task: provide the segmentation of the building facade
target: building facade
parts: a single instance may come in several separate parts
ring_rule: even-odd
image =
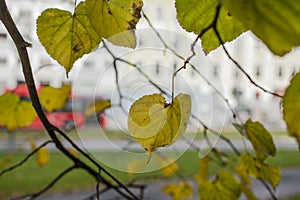
[[[25,39],[34,45],[29,50],[30,59],[37,85],[44,83],[57,87],[66,82],[72,83],[74,87],[73,92],[83,96],[100,96],[106,98],[115,99],[116,103],[120,101],[116,80],[121,87],[123,95],[135,99],[142,95],[158,91],[149,82],[150,80],[166,90],[170,95],[172,86],[172,76],[174,71],[183,65],[183,60],[174,54],[170,49],[174,50],[185,59],[191,54],[190,46],[195,38],[194,34],[188,33],[181,28],[176,19],[176,13],[173,0],[145,0],[143,10],[169,48],[165,48],[164,43],[157,37],[157,33],[152,30],[147,20],[143,17],[137,25],[137,48],[133,50],[115,47],[109,45],[112,49],[117,48],[116,55],[136,65],[144,72],[145,76],[132,65],[122,62],[118,63],[118,80],[115,73],[112,56],[101,46],[90,54],[85,56],[76,62],[67,79],[65,70],[54,61],[46,52],[39,42],[36,33],[35,21],[40,13],[46,8],[53,7],[73,11],[75,2],[68,0],[53,1],[49,0],[11,0],[7,2],[12,16]],[[189,67],[185,70],[180,71],[175,78],[175,93],[184,92],[190,93],[194,102],[193,109],[208,123],[215,123],[222,127],[228,123],[227,119],[230,115],[229,109],[222,98],[227,98],[231,106],[236,109],[243,120],[249,117],[265,122],[270,128],[285,128],[281,116],[280,99],[265,93],[253,85],[227,57],[221,48],[212,52],[207,56],[201,51],[200,43],[195,46],[197,54],[191,61],[196,70]],[[288,85],[291,78],[299,69],[299,60],[300,52],[298,48],[282,58],[272,55],[262,42],[251,33],[247,32],[238,37],[235,41],[226,45],[232,57],[236,59],[255,82],[267,89],[282,94]],[[2,24],[0,24],[0,92],[16,87],[18,81],[24,81],[18,56],[13,43]],[[127,110],[132,101],[127,101],[125,106]],[[223,95],[219,96],[215,89]]]

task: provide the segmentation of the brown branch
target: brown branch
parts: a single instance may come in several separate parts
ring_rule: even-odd
[[[61,179],[70,172],[75,169],[79,167],[75,165],[73,165],[62,172],[55,178],[46,186],[44,188],[39,191],[35,193],[22,195],[18,197],[14,198],[13,199],[13,200],[26,199],[34,199],[38,197],[50,189]]]
[[[251,77],[243,68],[230,54],[226,48],[223,40],[218,30],[217,29],[217,24],[214,24],[213,29],[216,36],[224,51],[227,56],[235,65],[246,77],[253,85],[261,90],[266,93],[268,93],[274,96],[281,98],[283,98],[284,97],[274,92],[268,90],[263,87],[254,81]]]
[[[0,177],[5,174],[17,168],[22,166],[27,160],[40,150],[40,149],[48,144],[53,142],[54,141],[49,141],[51,140],[47,141],[42,144],[37,148],[35,149],[30,153],[22,160],[18,163],[8,168],[1,171],[0,173]]]
[[[176,74],[177,73],[181,70],[186,68],[186,65],[190,65],[192,69],[193,70],[209,85],[222,100],[224,100],[227,106],[230,110],[232,113],[234,119],[238,118],[241,121],[235,110],[230,104],[228,99],[223,95],[221,93],[202,73],[198,70],[196,68],[190,61],[195,55],[196,57],[195,47],[197,42],[209,29],[213,27],[213,24],[217,23],[217,19],[219,15],[219,10],[215,15],[214,19],[211,24],[202,30],[201,31],[191,45],[191,50],[192,54],[186,59],[178,53],[166,43],[161,35],[155,28],[148,17],[145,13],[146,12],[142,12],[143,16],[146,20],[151,29],[154,31],[160,41],[161,41],[165,48],[172,52],[173,54],[184,62],[183,66],[177,70]],[[171,84],[174,85],[174,84],[175,83]]]
[[[98,181],[100,181],[104,183],[108,186],[116,190],[122,196],[127,199],[139,199],[131,191],[122,184],[119,186],[122,188],[128,193],[128,195],[122,191],[117,187],[113,185],[107,180],[99,175],[97,171],[96,171],[88,165],[72,154],[66,149],[56,135],[55,131],[62,133],[64,133],[50,123],[45,114],[40,103],[35,85],[31,66],[30,61],[28,56],[27,47],[31,47],[31,44],[25,41],[22,36],[15,24],[7,8],[5,0],[0,0],[0,18],[13,40],[16,47],[18,51],[22,66],[23,73],[25,78],[25,80],[33,106],[37,114],[48,133],[50,137],[53,141],[58,149],[71,160],[73,161],[76,166],[81,168],[85,170]],[[75,145],[77,149],[81,149],[74,143],[72,143],[73,147]],[[71,141],[65,134],[63,136]],[[114,176],[107,172],[112,178]],[[95,164],[96,162],[92,159],[90,159]],[[104,168],[101,165],[101,170]],[[118,180],[117,183],[121,183]],[[97,166],[100,166],[98,163]]]

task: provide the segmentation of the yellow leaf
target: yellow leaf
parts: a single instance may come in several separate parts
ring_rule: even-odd
[[[195,178],[196,182],[199,184],[204,183],[202,182],[207,181],[208,174],[208,170],[209,158],[210,157],[206,156],[200,161],[200,165],[198,173],[196,174],[194,178]]]
[[[241,183],[242,181],[243,185],[251,185],[252,183],[252,182],[249,177],[249,175],[245,168],[244,168],[240,165],[236,167],[235,166],[235,170],[240,177],[241,179]]]
[[[244,193],[248,200],[257,200],[257,199],[253,191],[246,185],[241,185],[241,189],[243,193]]]
[[[177,184],[172,183],[167,185],[162,188],[162,190],[164,193],[169,195],[173,197],[173,200],[182,200],[182,199],[191,197],[193,192],[193,188],[191,183],[187,182],[179,182],[181,183]]]
[[[239,161],[241,166],[247,173],[253,177],[262,179],[270,183],[274,189],[275,189],[280,182],[281,180],[281,171],[279,167],[273,167],[263,162],[262,160],[254,158],[248,153],[245,153],[240,156]]]
[[[93,115],[95,113],[100,113],[104,111],[106,109],[111,107],[111,101],[109,100],[100,100],[96,101],[90,105],[85,109],[85,114],[88,116]]]
[[[29,142],[30,146],[32,151],[36,149],[36,144],[34,140],[32,139],[30,139]]]
[[[14,94],[10,93],[6,93],[0,96],[0,125],[4,126],[6,127],[8,131],[12,131],[18,128],[30,125],[34,120],[36,118],[36,114],[30,102],[20,100],[19,97]]]
[[[235,176],[228,171],[223,171],[218,174],[216,181],[205,181],[200,184],[199,189],[199,195],[201,199],[210,200],[216,200],[220,199],[225,200],[231,200],[238,199],[241,193],[241,185],[235,177]]]
[[[16,120],[17,120],[18,127],[25,127],[31,125],[31,124],[35,119],[37,116],[35,111],[31,103],[32,102],[21,101],[18,105],[16,110],[17,114]]]
[[[43,147],[39,149],[37,153],[37,161],[39,166],[41,167],[48,163],[50,158],[48,151],[45,147]]]
[[[136,25],[141,17],[140,13],[143,5],[143,0],[112,0],[108,1],[104,0],[86,0],[86,4],[88,16],[94,28],[98,34],[107,39],[114,44],[122,46],[134,48],[136,45],[136,38],[134,30]]]
[[[165,146],[170,144],[177,140],[185,131],[187,127],[189,118],[191,113],[191,100],[189,95],[184,94],[180,94],[174,99],[172,104],[167,104],[164,98],[159,94],[154,94],[148,95],[142,97],[133,103],[130,109],[128,119],[128,126],[129,130],[132,135],[141,145],[145,150],[149,153],[153,152],[156,148]]]
[[[69,97],[71,90],[71,86],[67,84],[65,85],[64,85],[60,88],[56,88],[49,86],[47,86],[41,89],[39,96],[41,103],[45,109],[49,112],[54,112],[52,111],[58,110],[64,107]]]
[[[68,11],[50,8],[43,11],[41,15],[37,18],[37,34],[40,41],[52,58],[53,58],[61,65],[65,67],[67,73],[70,71],[75,61],[81,57],[85,54],[89,53],[96,48],[102,39],[95,31],[91,25],[89,20],[87,16],[85,3],[83,1],[76,7],[74,15]]]
[[[134,160],[130,162],[127,166],[128,174],[132,176],[134,173],[138,173],[146,167],[146,162],[141,160]]]
[[[37,164],[41,167],[48,163],[50,159],[50,156],[47,149],[44,147],[42,147],[36,152]],[[29,141],[31,149],[32,149],[32,151],[36,149],[37,148],[36,145],[35,141],[32,139],[29,140]]]
[[[178,169],[179,168],[177,164],[173,159],[160,156],[155,154],[156,155],[155,157],[158,162],[158,164],[162,167],[164,167],[161,170],[164,177],[169,177],[175,173]]]

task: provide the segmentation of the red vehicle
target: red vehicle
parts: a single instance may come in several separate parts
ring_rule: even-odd
[[[46,113],[47,118],[51,123],[57,127],[66,131],[69,131],[75,128],[83,128],[86,122],[87,118],[84,113],[87,100],[83,98],[75,97],[71,94],[64,108],[50,113]],[[22,99],[30,100],[28,90],[26,84],[20,83],[15,89],[11,90],[6,90],[6,92],[12,92],[17,95]],[[38,117],[37,117],[30,126],[22,128],[22,130],[43,130],[44,128],[42,123]],[[103,128],[105,125],[105,117],[102,113],[97,118],[98,122]],[[73,111],[72,107],[76,107],[76,111]],[[39,91],[43,86],[42,86],[38,88],[38,93]]]

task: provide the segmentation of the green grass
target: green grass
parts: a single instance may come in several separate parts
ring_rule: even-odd
[[[35,156],[33,157],[21,167],[0,177],[0,199],[4,197],[33,192],[43,188],[45,186],[66,168],[72,165],[72,163],[59,153],[54,153],[52,152],[50,156],[50,161],[47,165],[40,167],[37,165]],[[75,170],[59,181],[56,186],[50,190],[53,192],[66,191],[80,189],[95,187],[95,182],[85,171],[79,170]],[[198,152],[192,151],[187,151],[176,161],[179,166],[179,174],[186,177],[191,177],[197,173],[199,165]],[[299,167],[300,165],[299,153],[292,151],[282,151],[278,153],[276,157],[268,159],[268,162],[274,166],[283,167]],[[161,176],[161,171],[152,171],[154,172],[132,175],[107,167],[107,169],[117,177],[124,182],[128,182],[133,179],[140,179],[147,180],[151,177],[156,177]],[[6,168],[18,162],[27,154],[23,153],[17,152],[12,154],[0,153],[0,169],[1,167],[1,162]],[[125,169],[129,159],[129,157],[120,156],[116,153],[110,152],[104,152],[100,153],[107,159],[110,158],[119,167],[123,166]],[[212,164],[210,168],[211,173],[220,170],[219,166]],[[11,161],[5,165],[5,161],[8,157]],[[152,158],[150,165],[155,163],[155,158]]]

